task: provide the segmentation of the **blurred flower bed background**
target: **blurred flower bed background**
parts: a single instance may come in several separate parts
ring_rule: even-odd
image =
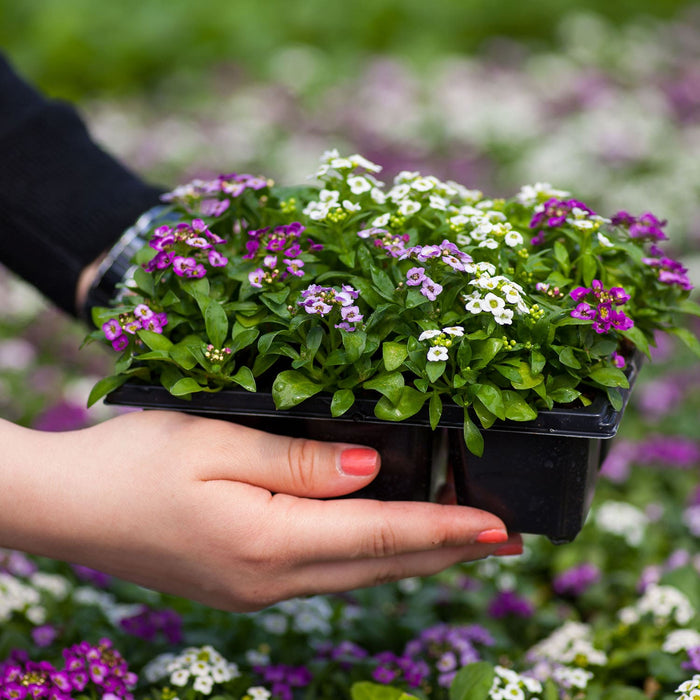
[[[98,140],[138,172],[167,186],[224,171],[263,173],[283,184],[298,183],[315,168],[318,153],[333,146],[387,164],[385,180],[401,169],[422,170],[495,194],[509,195],[522,184],[543,181],[576,192],[592,209],[653,213],[668,220],[669,252],[684,261],[696,286],[700,281],[700,15],[691,3],[670,2],[614,3],[532,2],[526,11],[509,2],[357,2],[342,11],[325,3],[198,3],[126,2],[97,8],[84,0],[0,1],[0,42],[19,69],[53,95],[76,100]],[[418,697],[441,697],[452,682],[452,697],[677,698],[676,688],[700,671],[700,431],[700,367],[680,347],[664,341],[644,371],[602,473],[590,519],[575,543],[558,548],[542,538],[528,537],[523,557],[464,565],[432,579],[414,580],[342,596],[289,602],[255,615],[228,615],[66,565],[0,551],[0,660],[22,648],[60,673],[66,659],[100,658],[105,669],[121,668],[115,648],[139,679],[102,670],[65,693],[166,698],[227,697],[348,697],[353,681],[355,698],[399,698],[386,683]],[[79,428],[114,414],[108,407],[85,408],[87,393],[111,360],[97,345],[79,349],[85,329],[52,309],[22,282],[0,268],[0,415],[21,424],[51,430]],[[27,669],[27,662],[0,665],[0,698],[11,683],[8,668]],[[457,669],[479,659],[489,663],[456,675]],[[538,692],[532,678],[550,683]]]

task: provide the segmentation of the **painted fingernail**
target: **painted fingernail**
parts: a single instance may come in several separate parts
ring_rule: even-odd
[[[355,476],[368,476],[374,474],[378,465],[378,454],[375,450],[368,448],[358,447],[343,450],[340,457],[340,470],[344,475]]]
[[[506,531],[499,529],[491,529],[480,532],[475,540],[476,543],[487,544],[496,544],[504,542],[508,540],[508,534]]]
[[[518,555],[523,553],[523,548],[522,544],[508,544],[500,547],[495,550],[492,554],[496,556],[505,556]]]

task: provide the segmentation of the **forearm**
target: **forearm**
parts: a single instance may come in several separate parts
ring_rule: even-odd
[[[0,261],[35,286],[62,309],[76,315],[75,297],[78,280],[83,270],[111,246],[139,215],[158,203],[161,191],[147,184],[99,147],[91,138],[77,113],[67,105],[45,99],[17,76],[0,55],[0,153],[4,162],[0,172],[0,206],[4,214],[0,227]]]

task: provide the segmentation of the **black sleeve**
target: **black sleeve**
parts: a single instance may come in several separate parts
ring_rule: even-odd
[[[158,203],[161,190],[145,183],[93,142],[76,111],[62,102],[48,100],[23,81],[0,54],[0,261],[33,285],[63,310],[76,316],[75,299],[76,284],[82,269],[110,247],[142,213]]]

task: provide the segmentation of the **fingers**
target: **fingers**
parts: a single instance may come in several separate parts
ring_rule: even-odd
[[[292,590],[303,591],[308,594],[316,592],[331,593],[378,585],[413,577],[423,577],[436,574],[458,563],[482,559],[493,554],[500,548],[492,545],[468,545],[460,547],[449,547],[437,550],[414,552],[381,559],[336,562],[312,565],[299,570],[284,583]],[[512,547],[515,551],[520,545],[520,535],[513,535],[503,547]]]
[[[209,421],[215,425],[218,432],[218,441],[223,451],[215,464],[207,463],[202,466],[202,476],[205,480],[226,479],[247,483],[267,489],[272,492],[315,498],[331,498],[348,494],[361,488],[372,481],[380,469],[380,456],[374,449],[358,445],[317,441],[271,434],[245,427],[218,421]]]

